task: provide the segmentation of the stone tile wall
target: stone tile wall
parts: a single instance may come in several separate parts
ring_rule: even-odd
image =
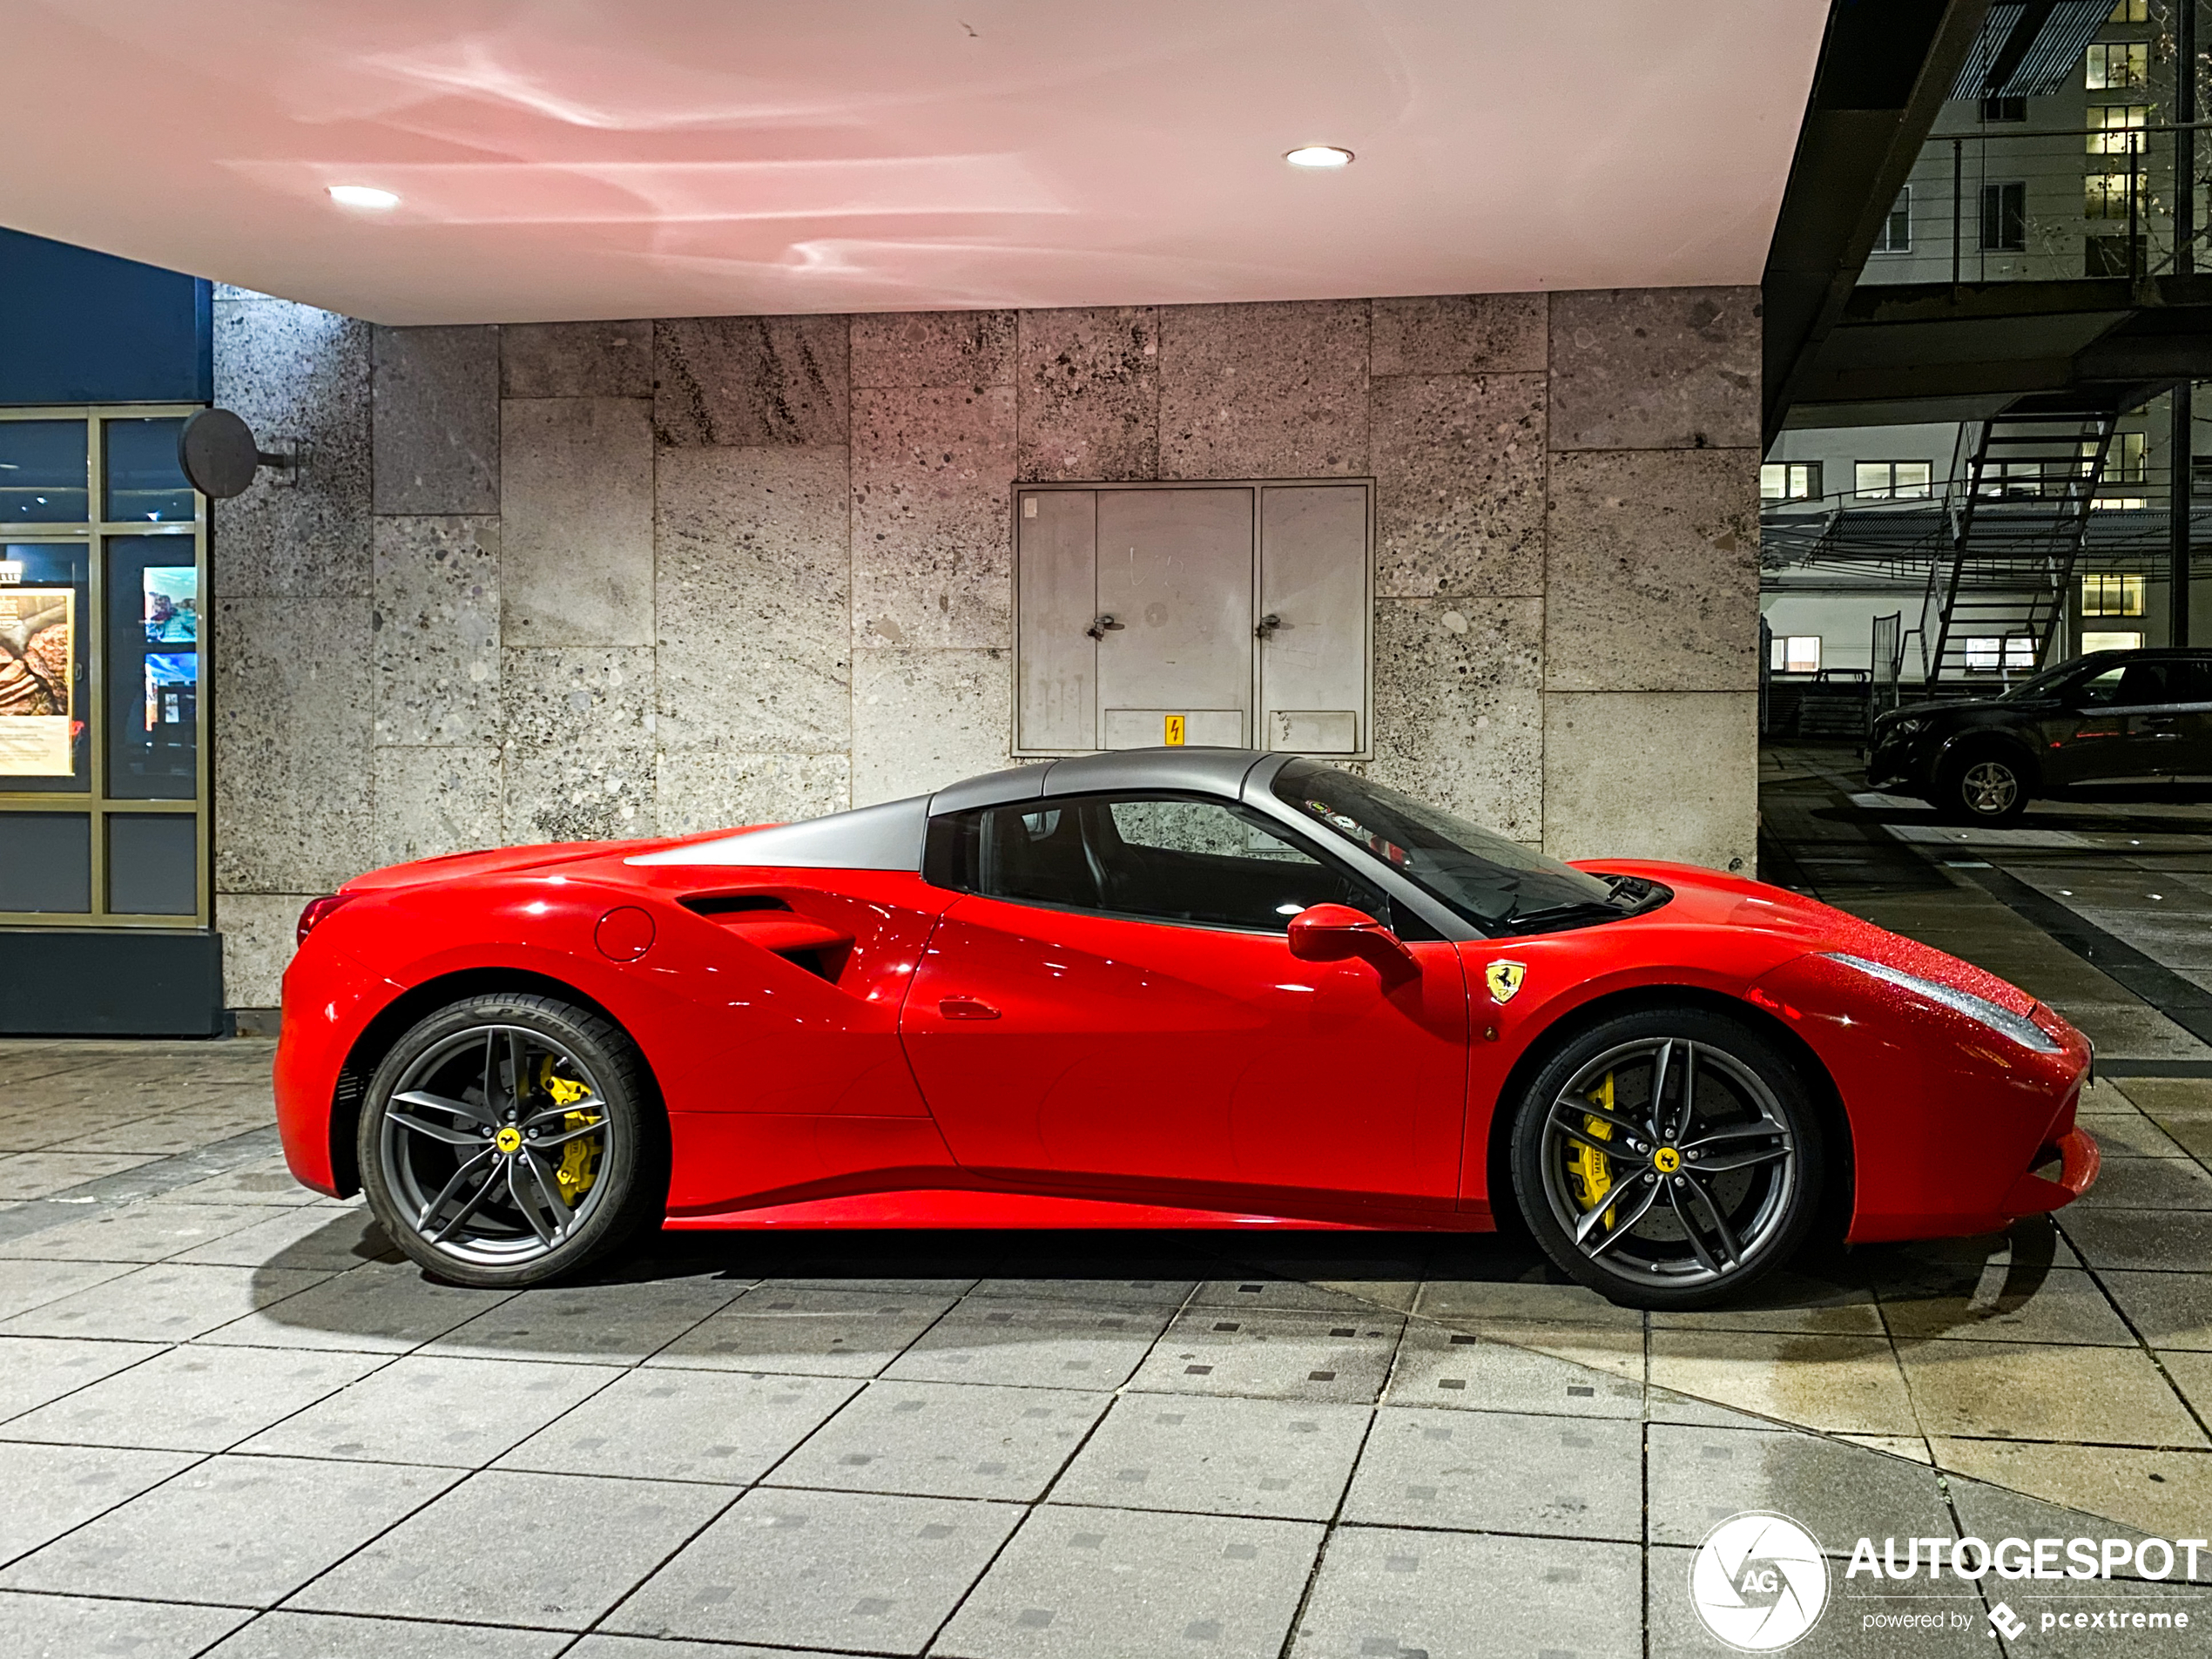
[[[212,591],[219,910],[233,1005],[273,1006],[299,904],[374,865],[495,843],[684,833],[889,799],[1006,763],[1011,718],[1009,489],[1019,481],[1372,475],[1379,498],[1373,774],[1559,854],[1631,853],[1749,868],[1755,842],[1757,291],[1750,288],[1447,297],[1307,303],[388,329],[229,288],[216,298],[217,395],[267,439],[308,441],[313,462],[296,484],[264,480],[216,510]]]

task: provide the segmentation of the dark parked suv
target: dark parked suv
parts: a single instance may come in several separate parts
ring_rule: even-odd
[[[2031,799],[2090,790],[2108,797],[2162,795],[2178,786],[2212,784],[2212,651],[2144,650],[2092,653],[2046,671],[1996,697],[1913,705],[1884,714],[1874,723],[1866,773],[1870,786],[1921,797],[1959,822],[2006,823],[2017,818]]]

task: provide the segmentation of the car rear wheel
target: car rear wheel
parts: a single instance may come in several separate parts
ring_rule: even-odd
[[[1934,801],[1939,811],[1955,822],[2003,825],[2014,822],[2022,815],[2031,798],[2027,779],[2018,763],[2005,754],[1985,752],[1958,756],[1946,762],[1939,773]]]
[[[360,1123],[358,1152],[370,1209],[400,1249],[441,1279],[480,1287],[522,1287],[570,1273],[619,1245],[657,1217],[666,1194],[661,1119],[635,1044],[604,1018],[550,997],[489,994],[453,1004],[422,1020],[398,1041],[372,1076]]]
[[[1622,1305],[1654,1309],[1687,1309],[1727,1299],[1794,1254],[1818,1213],[1824,1165],[1817,1112],[1791,1062],[1750,1026],[1709,1010],[1682,1007],[1618,1016],[1575,1037],[1534,1077],[1519,1103],[1511,1142],[1514,1182],[1521,1211],[1540,1244],[1565,1273]]]

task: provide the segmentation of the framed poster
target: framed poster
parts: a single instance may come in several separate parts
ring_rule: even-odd
[[[196,644],[198,573],[194,567],[148,565],[140,573],[145,607],[145,642],[150,647]]]
[[[73,769],[71,734],[77,661],[76,594],[71,588],[0,586],[0,777],[66,777]]]

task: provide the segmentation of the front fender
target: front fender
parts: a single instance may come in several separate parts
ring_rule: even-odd
[[[2033,745],[2016,731],[2002,726],[1966,727],[1941,739],[1932,753],[1926,775],[1932,782],[1955,755],[1986,749],[2000,752],[2019,766],[2030,786],[2040,786],[2042,780],[2040,757]]]
[[[1595,937],[1604,930],[1460,944],[1471,1003],[1467,1131],[1463,1142],[1460,1208],[1480,1214],[1494,1214],[1491,1184],[1503,1123],[1500,1115],[1548,1044],[1608,1004],[1629,997],[1689,996],[1709,1005],[1741,1004],[1750,982],[1803,945],[1743,930],[1710,926],[1646,923],[1603,941]],[[1520,988],[1501,1004],[1488,988],[1487,967],[1500,960],[1522,965]]]
[[[2074,1194],[2054,1197],[2020,1184],[2033,1167],[2064,1150],[2090,1056],[2085,1038],[2039,1004],[2032,1018],[2060,1044],[2056,1054],[2038,1054],[1962,1015],[1816,954],[1802,956],[1762,976],[1745,998],[1794,1030],[1824,1065],[1841,1097],[1851,1138],[1856,1184],[1849,1238],[1853,1242],[1959,1236],[1999,1230],[2020,1213],[2056,1207]]]

